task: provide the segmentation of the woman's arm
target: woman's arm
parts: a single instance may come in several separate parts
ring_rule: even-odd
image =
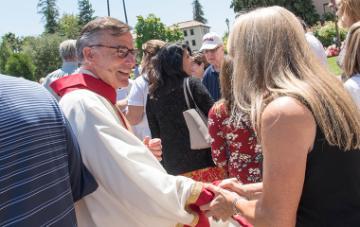
[[[243,198],[239,198],[233,194],[229,194],[226,198],[220,193],[218,197],[228,202],[222,203],[228,207],[230,203],[235,205],[239,212],[256,226],[271,226],[282,227],[295,226],[296,222],[296,214],[303,187],[306,165],[307,156],[313,144],[316,131],[316,124],[311,112],[302,104],[293,98],[287,97],[281,97],[271,102],[265,109],[262,115],[261,124],[261,134],[264,159],[263,192],[259,199],[250,201]],[[210,214],[216,216],[216,212],[211,212],[212,206],[217,207],[221,206],[219,202],[215,200],[210,205]]]
[[[225,133],[221,131],[221,126],[222,118],[215,112],[214,107],[210,109],[208,117],[209,117],[208,122],[208,127],[209,133],[211,137],[211,150],[212,158],[215,164],[219,167],[225,167],[227,170],[226,144],[226,140],[224,134]]]
[[[128,96],[128,109],[126,115],[126,116],[128,120],[131,125],[136,125],[140,123],[143,117],[145,112],[144,107],[146,103],[147,94],[146,89],[146,83],[144,83],[141,79],[143,78],[139,78],[134,81],[131,89]]]
[[[144,115],[144,106],[140,106],[128,105],[128,110],[126,114],[126,117],[130,124],[132,125],[136,125],[140,123]]]

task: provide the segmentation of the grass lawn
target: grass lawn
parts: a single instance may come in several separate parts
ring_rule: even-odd
[[[336,62],[337,57],[329,57],[331,58],[327,58],[327,62],[330,70],[331,72],[338,76],[341,75],[342,71],[339,67]]]

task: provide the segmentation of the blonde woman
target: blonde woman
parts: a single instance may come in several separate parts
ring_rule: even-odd
[[[360,1],[358,0],[336,0],[337,8],[337,13],[336,13],[339,18],[339,23],[342,27],[346,28],[350,28],[353,24],[360,20]],[[338,63],[340,67],[344,69],[344,60],[348,46],[347,48],[348,37],[347,37],[341,50],[338,57],[337,62]]]
[[[349,32],[347,45],[348,47],[345,57],[344,62],[344,73],[346,80],[345,84],[344,84],[346,88],[350,93],[359,108],[360,108],[360,22],[356,22],[358,23],[353,24]]]
[[[340,82],[325,69],[315,58],[306,42],[300,23],[294,15],[284,8],[275,6],[256,10],[240,16],[237,20],[229,37],[228,50],[234,61],[233,93],[237,107],[249,114],[263,148],[264,162],[262,193],[254,198],[250,198],[254,189],[259,191],[259,187],[250,188],[252,184],[243,186],[234,180],[229,180],[219,185],[237,193],[216,187],[212,187],[219,197],[207,206],[202,207],[203,211],[209,209],[208,214],[218,218],[225,219],[234,213],[240,213],[257,227],[267,226],[284,227],[295,226],[299,227],[326,226],[358,226],[360,222],[360,116],[355,104]]]
[[[151,63],[151,60],[156,54],[166,43],[161,40],[153,39],[155,40],[150,40],[143,44],[142,48],[143,54],[141,65],[141,75],[134,80],[133,84],[127,99],[128,105],[128,110],[126,116],[132,126],[135,135],[141,140],[145,139],[147,137],[151,137],[151,134],[146,114],[146,105],[148,93],[149,81],[149,77],[153,72],[153,67]]]

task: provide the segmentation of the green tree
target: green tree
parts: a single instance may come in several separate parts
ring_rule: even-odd
[[[293,1],[285,0],[232,0],[230,7],[234,9],[234,12],[247,11],[257,7],[260,7],[276,5],[282,6],[293,12],[297,16],[298,16],[305,20],[309,25],[315,24],[320,18],[316,12],[315,7],[312,0],[291,0]]]
[[[284,2],[289,2],[285,5],[284,6],[295,14],[295,15],[300,17],[309,24],[312,25],[316,23],[316,22],[320,20],[320,18],[319,14],[317,14],[315,7],[313,3],[313,0],[298,0],[293,2],[291,1],[286,1]]]
[[[263,6],[267,6],[269,2],[269,0],[232,0],[230,7],[234,9],[234,12],[246,11],[254,8]]]
[[[200,4],[199,0],[194,0],[192,4],[193,6],[193,19],[197,21],[201,22],[205,24],[207,23],[207,19],[204,18],[204,14],[202,5]]]
[[[37,7],[38,7],[38,13],[42,14],[43,16],[43,20],[45,20],[45,33],[54,34],[57,30],[58,25],[57,21],[59,16],[59,12],[56,5],[56,0],[39,0]]]
[[[22,47],[22,39],[18,37],[13,33],[9,32],[10,33],[6,33],[2,38],[2,42],[7,42],[12,51],[13,52],[17,53],[21,51]]]
[[[13,54],[13,52],[11,48],[9,43],[5,40],[4,39],[1,43],[0,48],[0,71],[1,73],[5,73],[5,66],[9,57]]]
[[[175,26],[171,28],[166,27],[161,21],[160,18],[156,17],[154,14],[150,14],[147,18],[145,18],[141,16],[137,16],[137,22],[135,26],[136,40],[136,47],[140,50],[141,50],[142,44],[151,39],[159,39],[168,42],[173,42],[183,40],[183,34],[177,26]]]
[[[90,21],[94,19],[94,17],[93,15],[95,11],[93,9],[91,3],[87,0],[78,0],[79,16],[79,24],[81,27],[88,23]]]
[[[68,14],[64,14],[60,19],[58,25],[58,31],[59,35],[63,36],[69,39],[77,39],[78,35],[79,37],[81,27],[80,27],[78,18],[76,15]]]
[[[19,77],[23,77],[30,80],[35,80],[34,74],[35,68],[31,61],[31,58],[27,55],[23,53],[13,53],[8,59],[5,66],[5,74]]]
[[[31,37],[27,38],[24,42],[24,53],[30,56],[33,61],[33,63],[36,67],[34,76],[37,81],[42,77],[44,77],[49,73],[57,69],[61,66],[62,62],[58,52],[59,44],[65,39],[57,34],[45,34],[38,37]]]

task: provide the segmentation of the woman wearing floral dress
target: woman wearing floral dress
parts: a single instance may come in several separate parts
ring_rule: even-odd
[[[252,128],[249,117],[239,111],[234,111],[238,120],[231,120],[230,113],[233,107],[233,96],[231,92],[232,63],[232,59],[227,55],[224,59],[220,75],[220,82],[222,98],[209,110],[209,132],[212,138],[211,146],[212,150],[212,157],[215,164],[219,167],[224,167],[228,172],[228,177],[235,177],[243,183],[249,183],[260,182],[262,179],[261,169],[262,159],[262,154],[261,149],[257,142],[256,136]]]

